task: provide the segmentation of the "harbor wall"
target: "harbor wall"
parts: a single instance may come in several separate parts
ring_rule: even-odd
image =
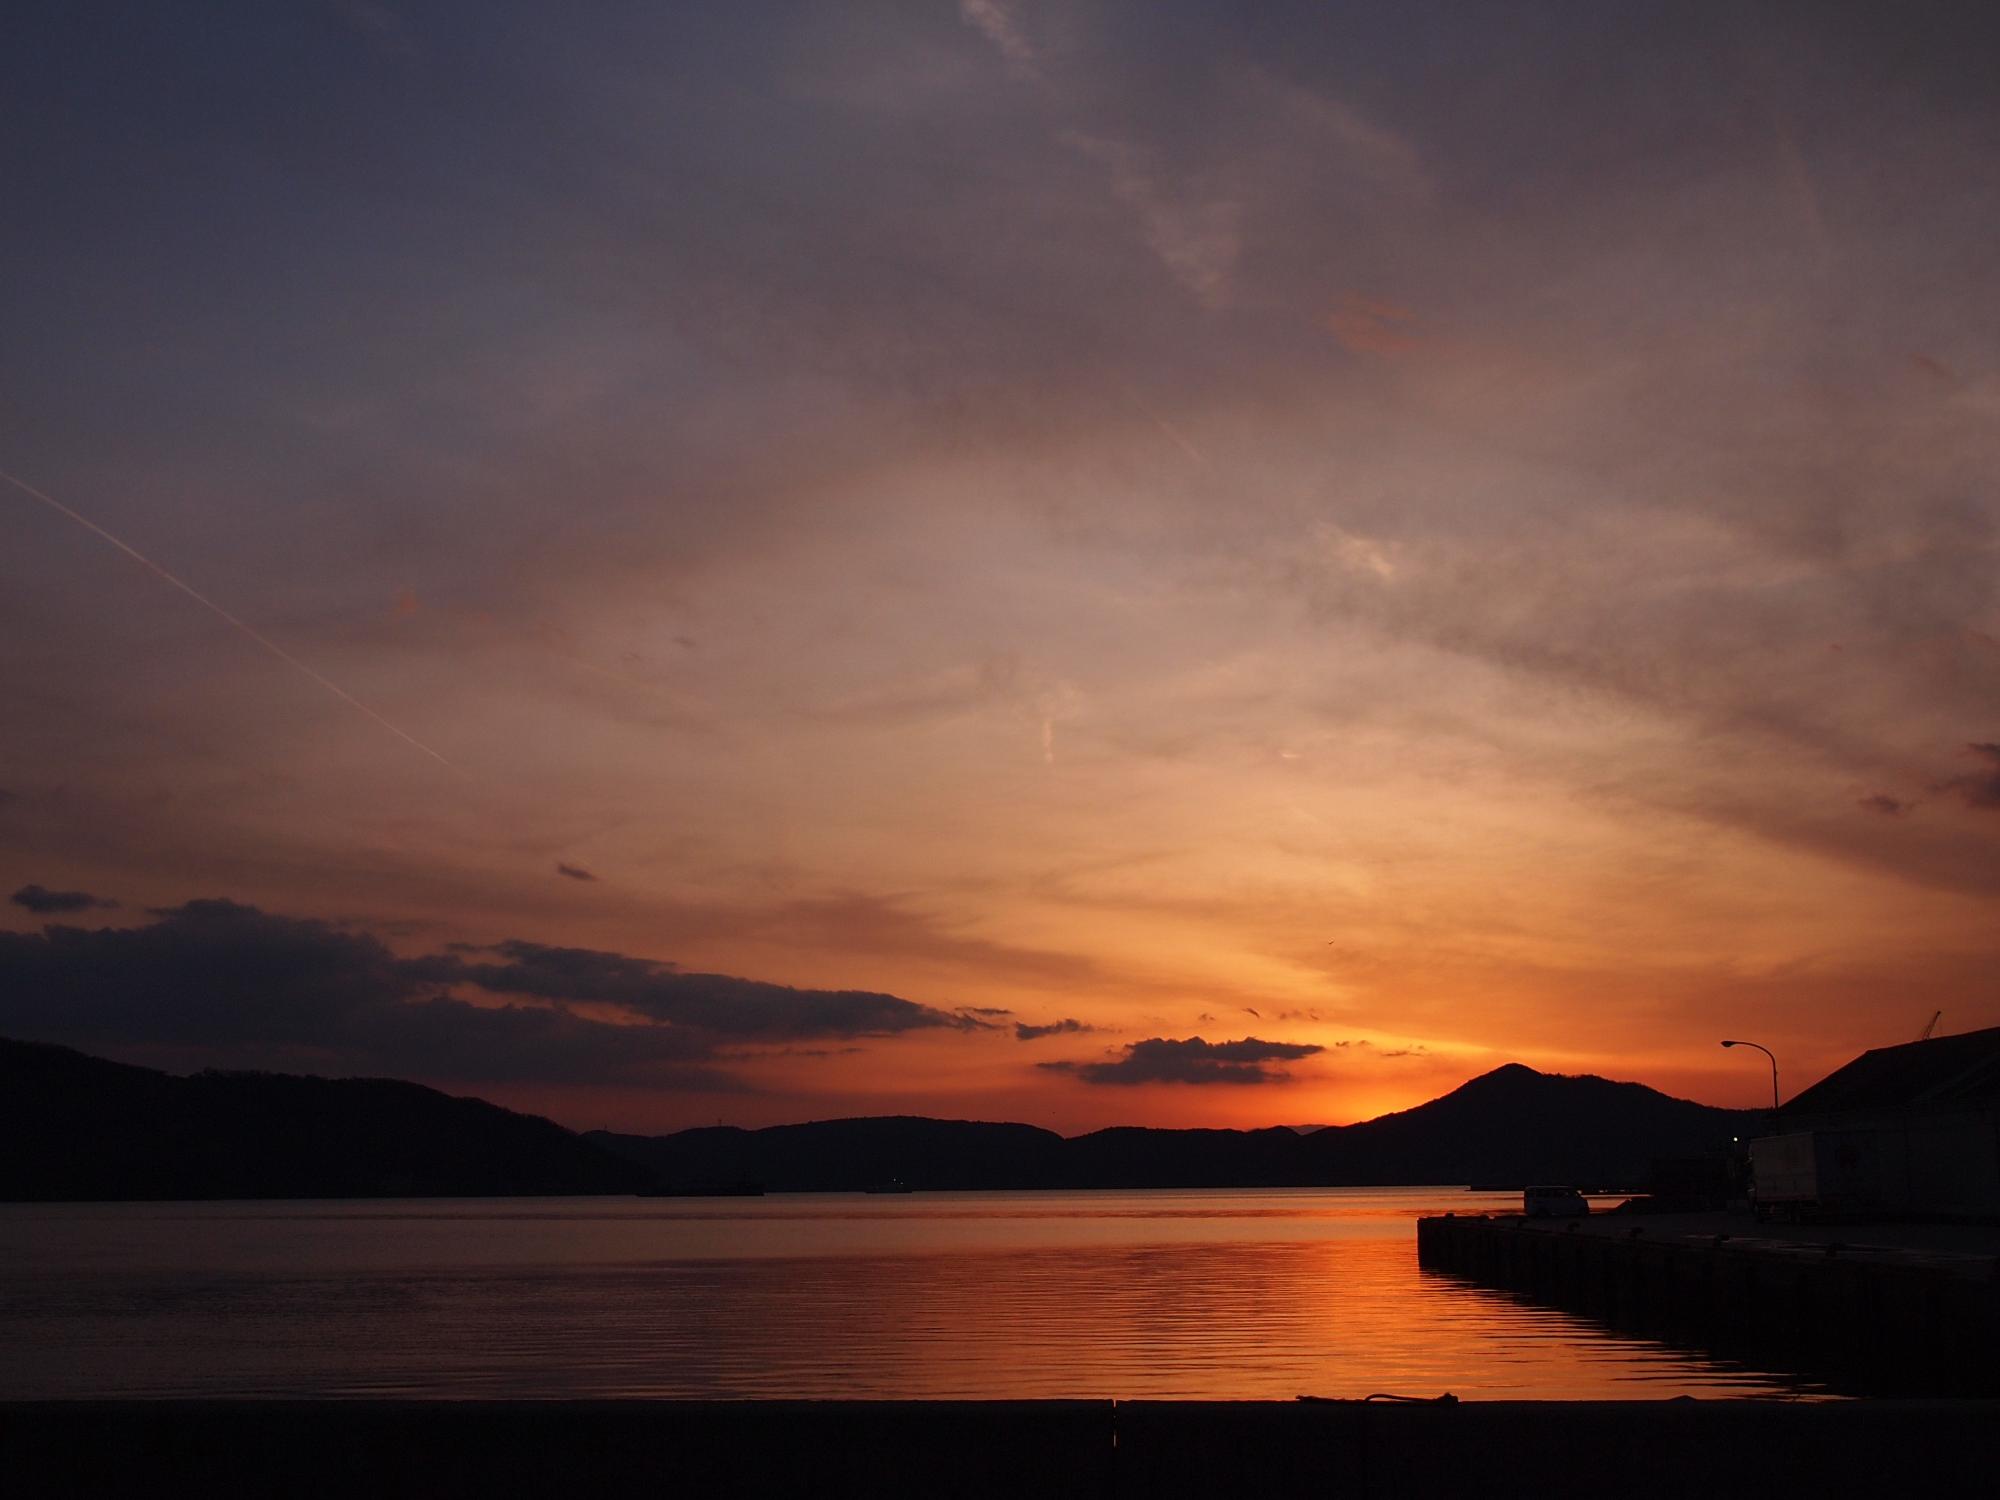
[[[1853,1394],[1992,1397],[2000,1394],[2000,1287],[1988,1265],[1968,1257],[1943,1257],[1814,1242],[1716,1236],[1651,1236],[1642,1220],[1608,1233],[1604,1225],[1446,1215],[1418,1220],[1419,1264],[1591,1317],[1618,1329],[1686,1344],[1755,1365],[1820,1377]]]

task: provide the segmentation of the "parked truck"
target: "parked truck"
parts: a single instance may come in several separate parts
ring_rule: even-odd
[[[1821,1137],[1808,1131],[1752,1139],[1749,1144],[1753,1205],[1758,1218],[1793,1217],[1820,1206],[1822,1180],[1837,1178],[1837,1171],[1822,1173]]]
[[[1906,1134],[1878,1128],[1839,1128],[1801,1131],[1754,1139],[1750,1143],[1753,1206],[1759,1218],[1798,1218],[1818,1215],[1873,1214],[1906,1205],[1909,1146]]]
[[[1874,1217],[1913,1214],[1962,1216],[1990,1222],[2000,1201],[2000,1114],[1990,1102],[1980,1107],[1857,1116],[1809,1129],[1751,1140],[1752,1199],[1759,1217]]]

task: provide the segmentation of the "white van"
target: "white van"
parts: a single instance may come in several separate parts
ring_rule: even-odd
[[[1523,1213],[1530,1218],[1586,1216],[1591,1212],[1588,1202],[1573,1186],[1528,1186],[1524,1192]]]

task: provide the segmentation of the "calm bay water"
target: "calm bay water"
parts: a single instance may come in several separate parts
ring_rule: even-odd
[[[0,1205],[0,1397],[1277,1398],[1454,1392],[1464,1398],[1639,1398],[1800,1393],[1801,1383],[1641,1340],[1418,1269],[1413,1220],[1422,1212],[1512,1207],[1519,1198],[1440,1189],[771,1196],[736,1200],[598,1199],[44,1205]]]

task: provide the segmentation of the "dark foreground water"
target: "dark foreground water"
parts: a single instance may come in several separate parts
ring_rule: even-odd
[[[0,1399],[75,1397],[1277,1398],[1454,1392],[1463,1398],[1630,1398],[1807,1393],[1803,1384],[1635,1338],[1419,1269],[1413,1221],[1420,1213],[1518,1205],[1518,1198],[1435,1189],[775,1196],[733,1200],[597,1199],[43,1205],[0,1205]]]

